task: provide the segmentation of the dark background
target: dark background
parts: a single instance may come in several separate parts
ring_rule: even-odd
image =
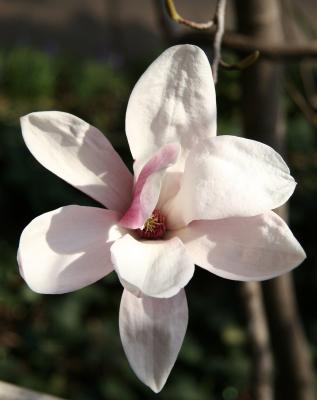
[[[45,392],[76,400],[121,399],[126,400],[154,398],[154,394],[139,382],[129,367],[121,346],[118,329],[118,311],[122,288],[114,273],[104,280],[77,292],[59,296],[38,295],[30,291],[18,274],[16,255],[20,233],[27,223],[39,214],[69,204],[95,204],[91,200],[72,188],[39,165],[23,144],[18,117],[33,111],[54,109],[73,113],[94,125],[106,134],[130,167],[132,162],[124,132],[124,117],[129,94],[135,82],[146,67],[166,46],[162,38],[153,2],[146,0],[129,1],[41,0],[0,0],[0,301],[0,379]],[[189,326],[181,352],[165,388],[156,398],[192,400],[219,399],[228,400],[249,399],[250,354],[245,329],[246,323],[240,302],[239,283],[225,280],[197,268],[195,276],[187,288],[189,307]],[[309,258],[294,272],[300,312],[316,367],[317,345],[316,295],[317,285],[316,250],[316,199],[317,185],[316,128],[306,120],[286,94],[288,161],[298,186],[290,202],[290,227],[307,252]],[[221,70],[217,89],[219,132],[229,134],[241,134],[240,108],[241,90],[239,73]],[[179,2],[183,14],[198,21],[213,13],[212,3],[202,0],[193,2],[187,1]],[[312,2],[306,1],[300,3],[308,19],[317,14]],[[296,66],[289,66],[288,71],[296,82],[298,78]],[[235,25],[229,9],[228,25]]]

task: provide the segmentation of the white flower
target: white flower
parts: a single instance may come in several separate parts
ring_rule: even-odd
[[[284,204],[292,194],[296,184],[282,158],[271,148],[258,142],[233,136],[216,136],[216,109],[215,94],[210,66],[204,52],[191,44],[169,48],[149,67],[134,88],[129,101],[126,118],[126,132],[134,162],[135,179],[106,138],[95,128],[75,116],[56,111],[32,113],[22,118],[22,132],[26,144],[36,159],[45,167],[102,204],[108,209],[70,205],[39,216],[26,227],[21,236],[18,257],[21,274],[31,289],[41,293],[63,293],[79,289],[104,277],[115,269],[124,288],[120,309],[120,332],[123,345],[131,366],[139,378],[156,393],[162,389],[176,359],[186,331],[188,316],[187,303],[184,288],[193,275],[195,264],[222,277],[239,280],[259,280],[271,278],[291,270],[304,260],[305,253],[283,220],[271,210]]]

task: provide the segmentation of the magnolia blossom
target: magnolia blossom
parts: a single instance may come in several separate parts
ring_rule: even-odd
[[[210,65],[204,52],[196,46],[182,45],[169,48],[148,68],[136,85],[129,100],[126,117],[126,132],[134,163],[134,177],[104,135],[94,127],[72,115],[57,111],[31,113],[21,119],[23,137],[27,146],[36,159],[47,169],[99,202],[103,207],[99,208],[74,205],[65,206],[37,217],[25,228],[21,236],[18,254],[20,273],[30,288],[39,293],[55,294],[73,291],[91,284],[115,270],[124,288],[120,308],[119,321],[121,340],[130,365],[140,380],[157,393],[162,389],[175,362],[187,328],[188,310],[184,288],[192,277],[196,265],[221,277],[243,281],[268,279],[289,271],[304,261],[305,253],[283,220],[271,210],[283,205],[294,191],[296,184],[282,158],[271,147],[255,141],[233,136],[216,136],[216,100]]]

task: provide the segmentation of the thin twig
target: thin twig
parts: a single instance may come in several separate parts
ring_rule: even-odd
[[[221,48],[222,40],[224,32],[225,18],[225,14],[226,4],[227,0],[217,0],[216,10],[214,18],[206,23],[199,23],[183,18],[177,11],[173,0],[165,0],[166,8],[169,15],[172,20],[176,22],[190,27],[199,31],[209,29],[215,25],[215,29],[213,49],[214,50],[213,55],[212,69],[214,81],[216,84],[218,75],[218,69],[221,57]]]
[[[260,51],[255,51],[241,60],[235,63],[230,64],[221,59],[220,60],[219,65],[224,68],[228,70],[241,70],[239,71],[246,69],[252,65],[256,62],[260,55]]]
[[[212,66],[213,78],[215,83],[217,83],[218,75],[218,70],[219,64],[221,57],[221,50],[222,40],[224,32],[225,22],[225,18],[226,0],[218,0],[217,3],[215,15],[216,30],[215,32],[213,48],[214,49]]]
[[[288,94],[295,104],[303,114],[308,121],[317,128],[317,114],[310,106],[303,95],[302,94],[291,81],[287,81],[285,85]]]
[[[173,0],[165,0],[166,8],[168,13],[171,18],[171,19],[180,24],[182,24],[198,30],[205,30],[210,28],[214,25],[214,21],[212,20],[203,23],[199,22],[196,22],[183,18],[177,11],[174,3]]]

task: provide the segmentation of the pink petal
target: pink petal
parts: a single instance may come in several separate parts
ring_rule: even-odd
[[[144,295],[161,298],[167,298],[176,295],[189,281],[193,275],[194,271],[194,265],[187,253],[185,247],[179,239],[175,238],[165,241],[146,241],[142,242],[135,239],[130,235],[126,234],[112,245],[111,250],[111,257],[116,271],[123,286],[136,295]]]
[[[120,225],[132,229],[141,228],[145,222],[151,215],[158,201],[162,179],[167,168],[171,165],[176,162],[180,149],[180,145],[171,143],[166,145],[156,152],[154,156],[144,165],[139,174],[133,191],[133,197],[131,205],[120,221]]]
[[[176,296],[168,299],[157,299],[149,297],[144,297],[140,298],[136,297],[128,291],[124,290],[121,301],[119,319],[120,334],[123,347],[131,367],[139,379],[157,394],[163,387],[177,358],[186,332],[188,320],[188,310],[185,291],[181,290]]]
[[[267,145],[251,140],[233,136],[219,136],[202,142],[192,151],[187,158],[181,187],[178,193],[162,210],[167,217],[170,228],[182,227],[193,220],[208,219],[219,219],[231,217],[245,217],[258,215],[272,209],[279,207],[287,201],[295,189],[296,183],[292,177],[287,166],[279,154]]]
[[[118,219],[117,214],[111,211],[97,208],[71,205],[44,214],[34,219],[24,230],[21,235],[18,253],[18,259],[21,275],[32,290],[39,293],[56,294],[73,291],[89,285],[110,273],[113,269],[110,257],[110,247],[113,241],[122,236],[116,224]]]
[[[216,136],[216,105],[214,85],[210,65],[204,52],[198,47],[191,45],[179,45],[167,49],[159,58],[154,61],[138,81],[130,97],[126,117],[126,131],[131,151],[134,159],[141,159],[154,152],[165,144],[172,142],[180,143],[184,150],[189,149],[204,138]]]
[[[131,200],[133,177],[105,136],[97,129],[73,115],[62,112],[51,111],[32,113],[21,118],[21,122],[23,137],[27,146],[35,158],[46,168],[78,189],[82,191],[108,208],[118,211],[125,211]]]
[[[182,240],[193,260],[196,264],[219,276],[230,279],[246,281],[251,280],[263,280],[278,276],[291,270],[300,264],[306,257],[304,251],[284,221],[272,210],[262,215],[246,218],[230,218],[221,220],[199,221],[194,221],[187,227],[177,231],[173,231],[172,235],[178,237]]]

